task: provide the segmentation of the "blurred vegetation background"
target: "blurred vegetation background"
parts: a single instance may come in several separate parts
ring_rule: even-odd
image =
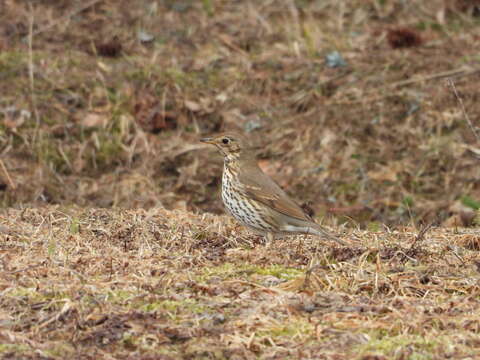
[[[245,132],[259,147],[258,155],[261,167],[306,208],[329,221],[376,229],[382,224],[392,225],[431,222],[452,226],[473,226],[480,203],[479,139],[474,135],[479,121],[480,39],[480,0],[352,0],[268,0],[264,1],[180,0],[137,1],[111,0],[76,1],[58,0],[23,1],[5,0],[0,2],[0,198],[2,207],[50,204],[131,208],[160,206],[218,213],[223,211],[219,193],[222,158],[197,141],[201,135],[227,130]],[[471,122],[470,126],[458,100],[462,100]]]

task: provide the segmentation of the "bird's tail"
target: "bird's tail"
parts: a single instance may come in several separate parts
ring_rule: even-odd
[[[320,225],[315,223],[315,226],[309,227],[310,233],[336,242],[341,245],[345,246],[349,246],[350,244],[342,240],[336,236],[332,234],[326,230]]]
[[[282,231],[289,233],[301,233],[305,234],[316,235],[326,239],[334,241],[341,245],[346,246],[351,246],[348,243],[340,239],[326,230],[320,225],[314,222],[298,222],[294,224],[290,224],[283,227]]]

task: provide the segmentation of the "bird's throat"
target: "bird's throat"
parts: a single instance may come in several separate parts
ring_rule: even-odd
[[[238,159],[233,158],[229,158],[225,157],[224,162],[224,172],[231,173],[233,174],[238,173],[238,172],[240,168]]]

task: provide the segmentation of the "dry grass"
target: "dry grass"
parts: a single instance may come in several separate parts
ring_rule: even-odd
[[[480,242],[478,232],[461,227],[480,223],[480,183],[478,177],[479,54],[474,46],[480,37],[478,1],[450,0],[385,0],[321,1],[291,0],[242,1],[214,0],[158,0],[26,1],[0,0],[0,206],[0,357],[7,359],[110,359],[274,359],[299,358],[348,359],[415,359],[474,358],[480,355],[478,288]],[[222,158],[197,142],[205,134],[231,129],[245,131],[259,146],[260,165],[290,193],[353,245],[343,249],[311,239],[279,241],[269,247],[234,224],[232,219],[215,215],[224,212],[218,194]],[[347,66],[328,67],[325,58],[336,50]]]
[[[95,359],[102,358],[131,359],[175,359],[179,358],[232,359],[316,358],[331,359],[371,359],[373,355],[380,359],[436,359],[473,357],[480,352],[478,286],[478,251],[479,235],[463,229],[456,231],[432,229],[412,248],[417,234],[407,229],[396,231],[343,231],[342,238],[353,243],[361,239],[361,246],[342,248],[313,239],[293,238],[266,246],[234,225],[229,218],[163,210],[115,210],[51,207],[4,211],[0,219],[1,240],[0,247],[0,353],[3,358]],[[312,268],[306,282],[306,267]]]
[[[308,202],[318,214],[326,214],[333,208],[337,221],[368,227],[385,223],[391,225],[433,221],[471,225],[473,210],[479,207],[480,189],[476,174],[479,146],[446,79],[452,77],[474,126],[478,110],[478,55],[473,45],[480,35],[476,5],[458,1],[273,1],[259,2],[211,1],[91,1],[77,4],[66,1],[18,2],[7,0],[0,17],[4,29],[0,33],[0,118],[0,137],[2,160],[0,196],[4,207],[19,204],[66,204],[152,208],[160,204],[169,208],[222,212],[219,197],[211,194],[218,188],[221,160],[196,142],[201,135],[226,129],[256,129],[248,135],[260,145],[261,165],[301,202]],[[325,56],[334,50],[339,52],[348,66],[331,68],[325,65]]]

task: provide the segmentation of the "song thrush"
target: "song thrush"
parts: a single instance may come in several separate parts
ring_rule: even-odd
[[[199,141],[215,145],[224,157],[224,168],[222,182],[222,199],[228,211],[234,218],[254,232],[264,236],[272,242],[276,234],[310,234],[320,236],[337,242],[342,245],[348,245],[347,243],[330,234],[318,224],[308,215],[268,176],[259,168],[252,150],[242,136],[233,134],[224,134],[211,138],[204,138]]]

